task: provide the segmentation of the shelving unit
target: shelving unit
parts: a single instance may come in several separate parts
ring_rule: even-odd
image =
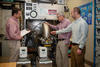
[[[93,67],[100,67],[100,0],[94,0],[94,63]]]
[[[21,9],[22,10],[23,10],[23,6],[22,8],[24,2],[9,2],[5,1],[4,3],[4,1],[0,1],[0,7],[3,9],[7,9],[12,10],[12,7],[16,6],[14,7],[18,6],[16,7]],[[23,25],[22,27],[23,23],[23,16],[21,16],[21,18],[19,20],[20,23],[21,21],[20,25],[20,29],[22,29]],[[23,14],[23,11],[22,12]]]
[[[9,1],[0,1],[0,5],[3,4],[12,4],[19,5],[20,3],[21,2]]]

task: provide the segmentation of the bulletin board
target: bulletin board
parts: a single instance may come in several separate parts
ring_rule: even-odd
[[[82,19],[83,17],[90,26],[92,23],[92,2],[86,4],[79,6],[79,7],[81,11],[81,13]]]

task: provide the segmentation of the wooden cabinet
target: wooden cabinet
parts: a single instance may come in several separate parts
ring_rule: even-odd
[[[16,67],[16,62],[11,62],[13,63],[0,63],[0,67]]]

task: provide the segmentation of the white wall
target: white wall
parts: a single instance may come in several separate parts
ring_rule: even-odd
[[[6,34],[6,23],[9,17],[11,17],[11,15],[12,11],[10,10],[0,9],[0,34]]]

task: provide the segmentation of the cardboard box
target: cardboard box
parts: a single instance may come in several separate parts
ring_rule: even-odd
[[[12,62],[10,63],[0,63],[0,67],[16,67],[16,62]]]

